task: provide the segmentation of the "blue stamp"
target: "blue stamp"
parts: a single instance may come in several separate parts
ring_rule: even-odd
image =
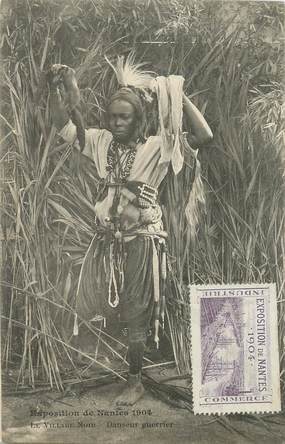
[[[203,414],[251,413],[274,412],[280,411],[281,407],[280,398],[280,385],[276,289],[275,284],[223,285],[191,286],[191,321],[193,388],[194,414]]]

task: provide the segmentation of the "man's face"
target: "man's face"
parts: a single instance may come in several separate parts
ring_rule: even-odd
[[[109,121],[109,126],[115,140],[122,143],[127,143],[136,137],[136,130],[135,132],[137,120],[135,112],[133,105],[126,101],[118,99],[112,102],[109,107],[108,111]]]

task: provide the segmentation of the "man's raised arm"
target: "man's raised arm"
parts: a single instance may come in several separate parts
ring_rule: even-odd
[[[50,88],[50,94],[49,101],[51,116],[53,123],[59,131],[59,134],[66,142],[74,144],[76,148],[81,150],[84,154],[94,160],[94,145],[96,142],[96,129],[92,128],[88,130],[85,130],[83,120],[80,113],[77,108],[80,101],[80,93],[76,81],[74,71],[66,65],[53,65],[47,76]]]
[[[50,90],[50,102],[49,100],[50,105],[51,115],[53,123],[59,131],[68,123],[69,119],[70,118],[63,101],[58,90],[57,86],[53,85],[51,85]]]
[[[190,128],[191,132],[189,138],[190,144],[193,148],[197,148],[209,142],[213,138],[213,134],[208,124],[201,113],[185,94],[183,96],[183,103],[184,111],[187,117],[187,122]]]

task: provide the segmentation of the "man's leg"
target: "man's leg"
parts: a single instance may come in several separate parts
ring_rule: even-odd
[[[129,327],[128,331],[129,337],[128,359],[129,365],[129,372],[128,381],[121,394],[117,399],[116,402],[117,405],[126,406],[134,405],[141,397],[144,393],[144,389],[141,378],[141,374],[143,362],[143,359],[146,341],[146,328],[137,324],[132,323]]]
[[[128,383],[121,395],[116,401],[122,405],[132,405],[143,395],[144,391],[141,379],[141,373],[143,362],[144,349],[146,344],[147,334],[153,311],[153,278],[152,273],[153,269],[152,264],[152,243],[150,239],[139,236],[125,244],[126,254],[125,285],[120,302],[121,306],[120,311],[122,321],[127,323],[129,347],[128,353],[129,371]]]

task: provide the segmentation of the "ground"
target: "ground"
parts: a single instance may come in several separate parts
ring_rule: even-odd
[[[232,444],[255,443],[266,444],[270,443],[279,444],[285,444],[285,414],[255,417],[251,416],[234,415],[223,420],[216,416],[197,416],[188,410],[172,407],[156,398],[148,390],[134,408],[116,410],[113,400],[122,388],[122,382],[116,382],[99,388],[91,388],[81,394],[72,391],[59,399],[59,394],[55,392],[43,392],[33,395],[17,397],[9,396],[3,397],[2,404],[3,443],[40,443],[75,444],[79,443],[130,444],[166,444],[176,442],[180,444]],[[171,375],[174,369],[154,369],[149,374],[154,378]],[[34,416],[36,408],[38,413],[46,411],[47,417]],[[65,416],[54,416],[56,412],[65,414]],[[114,416],[102,415],[103,411]],[[66,426],[72,424],[73,428]]]

